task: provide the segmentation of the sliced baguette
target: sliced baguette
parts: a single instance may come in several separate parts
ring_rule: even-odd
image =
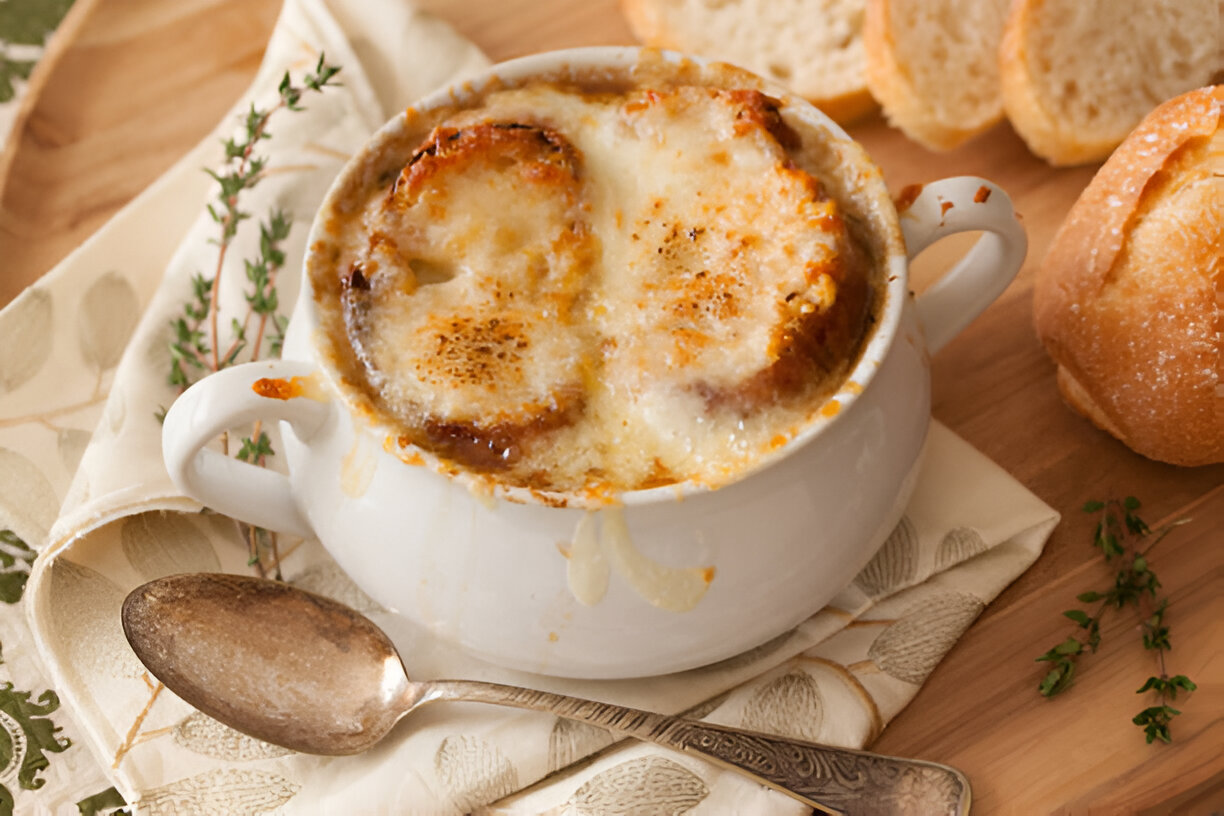
[[[1114,0],[1015,0],[1006,24],[999,55],[1004,108],[1013,125],[1033,152],[1055,165],[1070,165],[1101,160],[1158,104],[1186,91],[1207,84],[1223,66],[1221,52],[1221,0],[1147,0],[1137,3]]]
[[[1181,465],[1224,463],[1224,85],[1189,92],[1158,107],[1113,153],[1070,211],[1035,279],[1034,312],[1037,333],[1058,367],[1058,385],[1067,402],[1134,450],[1150,458]]]
[[[736,64],[785,86],[810,100],[838,122],[848,122],[875,109],[876,105],[866,88],[861,30],[865,0],[622,0],[622,8],[636,36],[648,46],[667,48]]]
[[[867,85],[891,122],[911,138],[932,150],[950,150],[1002,120],[997,53],[1009,0],[868,0],[864,31]]]

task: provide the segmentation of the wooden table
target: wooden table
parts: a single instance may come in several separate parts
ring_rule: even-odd
[[[964,769],[974,783],[976,814],[1224,812],[1224,506],[1224,466],[1182,470],[1143,459],[1069,412],[1058,399],[1051,364],[1033,334],[1030,302],[1033,274],[1062,218],[1096,168],[1056,170],[1031,157],[1006,124],[953,153],[932,154],[912,144],[877,117],[850,128],[881,165],[891,188],[962,173],[990,176],[1012,194],[1030,235],[1030,261],[1003,297],[933,361],[935,415],[1065,515],[1040,561],[993,603],[874,746],[881,751],[947,762]],[[259,61],[280,0],[101,0],[55,68],[24,130],[0,207],[0,304],[5,303],[70,251],[209,131],[247,84]],[[1200,690],[1184,701],[1171,746],[1147,746],[1129,718],[1148,703],[1134,693],[1153,667],[1126,615],[1105,627],[1102,651],[1086,659],[1078,686],[1053,702],[1035,693],[1043,668],[1032,659],[1071,632],[1059,612],[1074,605],[1075,594],[1110,579],[1089,542],[1093,521],[1078,510],[1087,498],[1129,495],[1139,496],[1151,525],[1189,514],[1195,521],[1164,541],[1152,559],[1171,598],[1172,667],[1198,681]],[[418,0],[454,25],[496,60],[550,48],[634,42],[613,0]]]

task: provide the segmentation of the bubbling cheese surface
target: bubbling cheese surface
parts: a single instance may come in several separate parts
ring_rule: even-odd
[[[715,486],[734,478],[812,419],[855,361],[873,307],[872,264],[817,179],[797,167],[790,152],[799,138],[780,118],[775,101],[757,91],[690,86],[591,93],[542,83],[491,92],[474,108],[457,110],[438,124],[404,161],[395,179],[374,178],[339,218],[344,243],[335,253],[334,274],[341,276],[343,324],[356,363],[349,377],[379,420],[395,429],[401,445],[416,444],[458,467],[508,485],[551,491],[616,492],[691,480]]]

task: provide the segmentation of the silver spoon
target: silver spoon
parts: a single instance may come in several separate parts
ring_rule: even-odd
[[[340,603],[279,582],[229,574],[183,574],[155,580],[132,591],[122,606],[124,633],[139,659],[167,688],[204,713],[250,736],[301,752],[326,755],[351,755],[371,748],[406,714],[427,703],[445,700],[482,702],[536,710],[602,727],[681,752],[699,755],[719,766],[742,773],[823,812],[850,814],[957,814],[969,811],[969,781],[957,770],[937,764],[828,747],[545,692],[476,681],[410,681],[393,643],[372,621]]]

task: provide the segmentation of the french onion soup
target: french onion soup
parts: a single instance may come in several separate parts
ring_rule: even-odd
[[[823,139],[788,119],[784,103],[747,84],[686,82],[682,74],[657,81],[531,81],[516,87],[490,87],[448,108],[408,113],[404,128],[384,133],[333,199],[307,263],[323,339],[348,400],[391,433],[387,442],[407,459],[414,447],[431,452],[446,468],[498,483],[545,492],[613,496],[619,492],[684,482],[718,486],[739,476],[836,403],[827,401],[846,381],[882,305],[881,248],[851,199],[852,170],[829,183],[836,163]]]

